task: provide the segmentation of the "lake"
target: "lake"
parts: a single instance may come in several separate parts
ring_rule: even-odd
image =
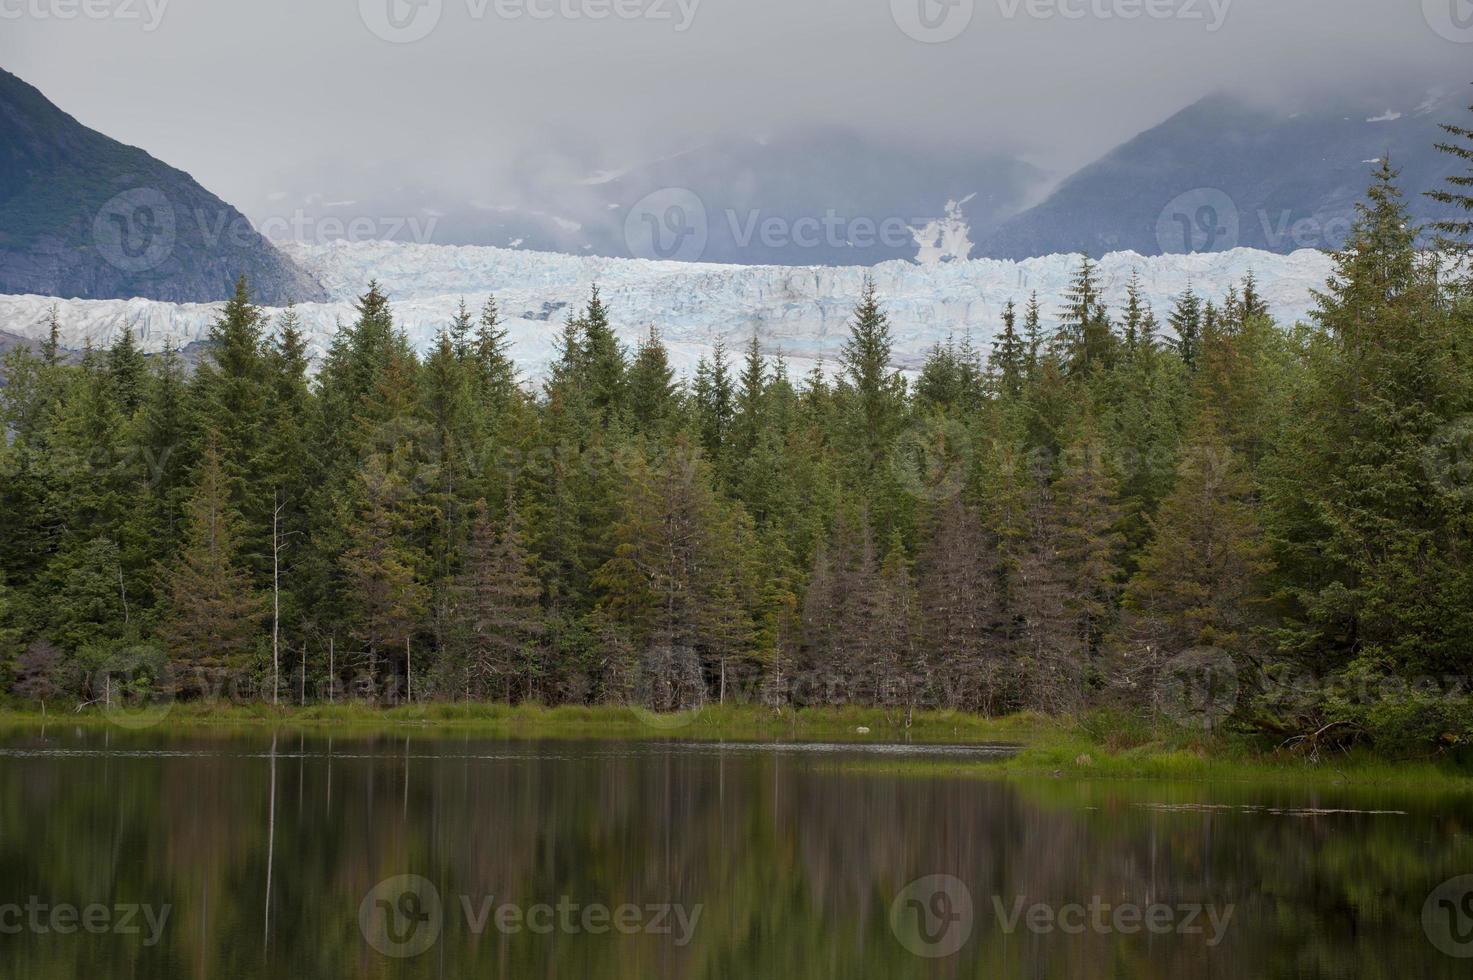
[[[372,737],[285,734],[179,735],[65,727],[0,735],[0,976],[23,978],[253,978],[422,977],[593,978],[1216,977],[1469,977],[1472,968],[1473,890],[1472,800],[1467,796],[1410,790],[934,776],[910,759],[989,763],[999,748],[515,740],[394,734]]]

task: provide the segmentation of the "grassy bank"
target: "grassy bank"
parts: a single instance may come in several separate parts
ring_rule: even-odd
[[[1433,788],[1473,793],[1473,760],[1447,753],[1433,752],[1403,757],[1385,755],[1368,746],[1312,754],[1290,748],[1277,740],[1242,734],[1212,734],[1184,729],[1150,729],[1135,719],[1096,715],[1082,719],[1040,720],[1014,756],[983,766],[953,760],[930,758],[863,760],[856,767],[924,775],[974,775],[1081,780],[1141,780],[1183,782],[1276,782],[1331,787],[1341,785]]]
[[[752,706],[713,706],[694,712],[666,716],[613,705],[594,707],[440,703],[384,708],[355,703],[301,707],[224,703],[180,703],[148,717],[148,725],[134,724],[134,716],[124,713],[117,720],[99,708],[42,712],[34,709],[0,708],[0,729],[52,725],[117,726],[124,729],[190,733],[279,730],[372,735],[403,733],[549,738],[695,739],[910,741],[935,744],[999,742],[1024,743],[1052,724],[1040,716],[1020,715],[997,719],[952,712],[917,712],[907,726],[904,712],[852,707],[776,711]]]
[[[179,703],[148,719],[146,727],[126,713],[118,720],[98,708],[41,712],[28,708],[0,708],[0,732],[62,726],[105,727],[177,736],[224,735],[272,731],[370,738],[380,736],[599,739],[656,739],[754,741],[806,740],[940,744],[1005,743],[1020,747],[1016,755],[1002,760],[973,761],[931,757],[886,756],[852,762],[856,770],[931,776],[956,775],[1084,780],[1257,781],[1313,782],[1318,785],[1354,784],[1425,785],[1473,791],[1473,765],[1445,753],[1392,759],[1367,748],[1323,752],[1316,758],[1259,737],[1151,727],[1136,717],[1102,714],[1070,719],[1023,714],[994,719],[954,712],[917,712],[907,726],[904,712],[854,707],[775,711],[751,706],[715,706],[683,715],[654,715],[629,708],[440,703],[383,708],[356,703],[305,707],[223,703]]]

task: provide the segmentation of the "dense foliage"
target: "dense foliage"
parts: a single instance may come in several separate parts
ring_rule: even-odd
[[[422,357],[395,326],[388,296],[371,284],[314,375],[293,314],[267,323],[243,281],[211,332],[209,358],[191,377],[174,351],[145,359],[130,333],[68,365],[54,342],[8,355],[0,404],[10,436],[0,456],[0,647],[4,684],[19,699],[110,700],[120,686],[168,686],[181,697],[436,699],[635,703],[666,711],[717,700],[938,706],[995,713],[1123,704],[1182,721],[1230,722],[1317,740],[1368,736],[1428,744],[1473,733],[1463,693],[1473,635],[1473,295],[1434,253],[1419,251],[1389,165],[1383,165],[1311,324],[1275,324],[1253,280],[1185,293],[1161,321],[1132,282],[1124,308],[1107,310],[1095,266],[1083,260],[1054,334],[1040,328],[1040,296],[1007,308],[986,356],[964,338],[938,346],[913,377],[895,370],[882,298],[867,285],[836,364],[793,379],[778,352],[716,348],[686,384],[673,373],[657,331],[626,351],[597,290],[564,328],[557,361],[536,389],[518,380],[494,303],[458,314]]]

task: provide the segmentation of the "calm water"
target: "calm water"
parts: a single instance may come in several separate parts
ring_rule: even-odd
[[[1473,880],[1437,887],[1473,870],[1473,803],[1467,797],[1300,788],[942,778],[893,773],[897,753],[830,747],[502,741],[431,738],[179,738],[57,730],[0,737],[0,976],[23,978],[471,977],[560,978],[1173,977],[1465,977],[1473,974],[1473,934]]]

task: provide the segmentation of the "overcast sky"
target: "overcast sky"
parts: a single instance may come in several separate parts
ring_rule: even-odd
[[[1423,72],[1473,79],[1473,4],[1468,0],[0,0],[0,61],[83,122],[189,171],[213,191],[251,211],[281,188],[315,185],[330,196],[337,176],[372,162],[385,176],[456,182],[488,199],[514,168],[613,168],[670,152],[717,135],[758,135],[804,124],[849,125],[939,152],[958,146],[1010,150],[1059,172],[1078,166],[1213,89],[1249,89],[1270,99]]]

